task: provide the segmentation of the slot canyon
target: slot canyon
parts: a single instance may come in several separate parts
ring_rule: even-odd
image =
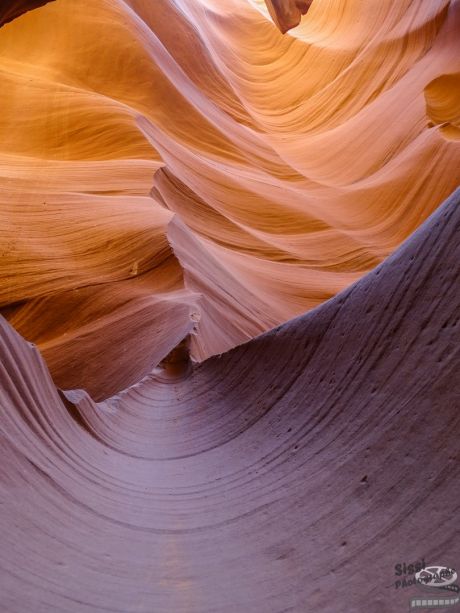
[[[0,125],[0,525],[0,613],[394,613],[418,610],[460,611],[460,532],[457,516],[460,498],[460,0],[4,0],[0,9],[0,66],[2,77]]]

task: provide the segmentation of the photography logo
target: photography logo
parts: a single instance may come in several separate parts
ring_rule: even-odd
[[[411,609],[423,608],[430,609],[453,607],[459,605],[460,601],[459,593],[460,587],[454,583],[457,579],[457,572],[452,568],[434,565],[423,568],[415,574],[416,585],[421,587],[424,591],[431,591],[431,594],[421,597],[411,598],[410,603]]]
[[[395,575],[399,578],[395,583],[395,589],[402,589],[414,586],[421,589],[425,593],[417,597],[412,597],[409,602],[411,611],[418,609],[444,609],[456,606],[460,604],[460,587],[456,583],[458,576],[456,570],[452,568],[444,566],[434,565],[427,566],[424,560],[411,564],[401,563],[395,565]]]

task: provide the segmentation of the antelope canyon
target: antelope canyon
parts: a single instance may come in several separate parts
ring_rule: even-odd
[[[393,613],[416,610],[460,610],[460,533],[456,516],[460,502],[460,0],[5,0],[0,9],[0,68],[3,79],[0,121],[0,519],[3,537],[0,552],[0,612],[7,613]]]

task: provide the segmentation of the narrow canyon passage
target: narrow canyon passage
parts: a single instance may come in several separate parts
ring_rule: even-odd
[[[3,77],[0,159],[1,210],[0,311],[23,337],[39,346],[57,385],[64,389],[85,388],[97,401],[106,399],[148,374],[187,334],[191,334],[191,355],[196,362],[222,353],[328,300],[371,270],[398,247],[460,184],[460,145],[455,135],[459,125],[460,13],[458,1],[379,1],[377,9],[360,0],[315,0],[299,26],[283,36],[270,20],[262,2],[239,0],[116,0],[55,0],[0,27],[0,67]],[[273,2],[281,11],[289,2]]]
[[[444,563],[453,565],[460,546],[455,512],[459,497],[458,425],[459,294],[457,285],[460,262],[460,194],[458,190],[400,250],[372,273],[324,305],[218,358],[208,359],[183,380],[159,381],[154,374],[127,392],[96,406],[85,393],[70,392],[66,400],[75,402],[72,414],[58,396],[41,356],[3,321],[1,350],[2,532],[5,536],[1,555],[3,602],[7,611],[166,611],[203,613],[207,611],[394,611],[406,604],[406,593],[394,589],[391,578],[394,563],[414,557],[437,557],[441,551]]]
[[[460,323],[460,1],[416,0],[54,0],[50,2],[10,2],[0,9],[0,67],[4,81],[0,122],[0,496],[0,613],[393,613],[423,608],[417,601],[442,598],[447,611],[460,605],[458,585],[444,591],[403,585],[410,563],[460,569],[460,539],[456,516],[460,502]]]

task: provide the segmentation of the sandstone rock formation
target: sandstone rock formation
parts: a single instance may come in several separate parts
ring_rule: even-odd
[[[268,10],[274,21],[282,33],[284,33],[292,28],[296,27],[300,23],[302,15],[306,14],[311,5],[313,0],[265,0]]]
[[[394,589],[394,564],[418,559],[459,568],[460,545],[455,511],[459,498],[459,370],[460,162],[460,0],[312,0],[153,0],[56,0],[32,11],[39,3],[4,3],[0,19],[1,26],[0,206],[0,520],[4,537],[0,554],[0,611],[7,613],[282,613],[391,613],[406,609],[411,590]]]
[[[57,0],[6,25],[0,31],[0,63],[4,80],[0,126],[0,183],[2,193],[0,309],[15,328],[42,351],[56,383],[63,388],[85,387],[96,399],[104,399],[136,382],[164,358],[185,335],[192,334],[191,355],[197,361],[222,352],[322,303],[375,267],[421,224],[458,185],[460,178],[457,78],[460,73],[459,2],[388,0],[371,9],[365,2],[336,0],[313,3],[295,37],[283,35],[246,0],[146,1],[73,0]]]
[[[394,589],[394,564],[421,558],[456,568],[460,543],[455,507],[460,495],[458,376],[460,337],[460,189],[392,257],[361,280],[319,308],[219,357],[208,359],[186,378],[166,379],[155,373],[122,395],[97,406],[84,392],[71,392],[60,398],[37,349],[26,343],[5,321],[1,321],[0,431],[2,439],[1,524],[2,605],[10,613],[62,611],[196,613],[205,611],[263,613],[318,611],[329,613],[406,610],[411,590]]]

